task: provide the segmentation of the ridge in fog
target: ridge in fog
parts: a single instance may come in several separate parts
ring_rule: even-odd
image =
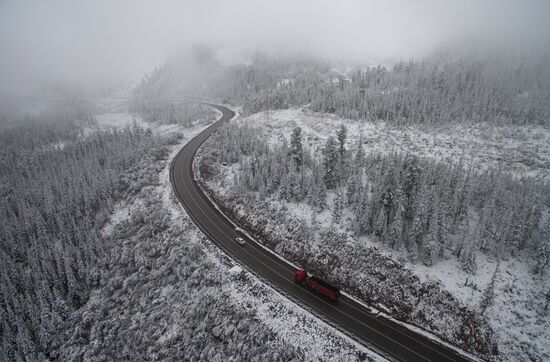
[[[8,0],[0,3],[0,91],[9,92],[29,90],[45,83],[71,83],[101,86],[137,79],[179,51],[197,43],[207,43],[215,48],[234,49],[256,49],[264,51],[310,54],[339,59],[366,57],[370,59],[405,58],[424,56],[436,46],[457,43],[471,43],[472,39],[508,47],[538,46],[548,50],[549,39],[550,5],[547,1],[443,1],[429,0],[413,1],[306,1],[297,3],[289,0],[273,2],[242,0],[227,2],[212,0],[192,2],[169,1],[157,2],[127,0],[114,2],[103,0],[91,2],[58,1],[53,3]]]

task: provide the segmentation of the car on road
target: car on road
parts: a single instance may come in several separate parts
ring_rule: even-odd
[[[240,237],[238,237],[234,240],[240,245],[245,245],[245,240],[242,238]]]

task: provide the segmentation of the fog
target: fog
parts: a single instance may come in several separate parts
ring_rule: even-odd
[[[464,0],[386,0],[302,1],[280,0],[270,2],[253,0],[219,1],[214,0],[188,1],[99,0],[89,1],[61,0],[55,1],[1,0],[0,8],[0,91],[7,93],[23,92],[49,83],[67,83],[91,86],[108,86],[139,79],[143,74],[183,49],[198,43],[210,44],[216,49],[232,50],[227,54],[239,54],[237,50],[250,49],[274,52],[295,52],[335,58],[360,57],[375,59],[420,57],[439,45],[460,44],[478,41],[526,50],[527,46],[547,47],[549,43],[550,2],[542,0],[494,1]]]

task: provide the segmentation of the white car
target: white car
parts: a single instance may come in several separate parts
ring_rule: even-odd
[[[235,240],[239,245],[243,245],[245,244],[245,240],[242,238],[241,237],[237,237]]]

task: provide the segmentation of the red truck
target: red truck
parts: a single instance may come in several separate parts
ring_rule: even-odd
[[[340,291],[338,287],[333,286],[326,282],[320,279],[313,276],[309,276],[305,269],[300,269],[295,272],[295,281],[313,290],[319,294],[324,296],[334,301],[336,301],[340,295]]]

